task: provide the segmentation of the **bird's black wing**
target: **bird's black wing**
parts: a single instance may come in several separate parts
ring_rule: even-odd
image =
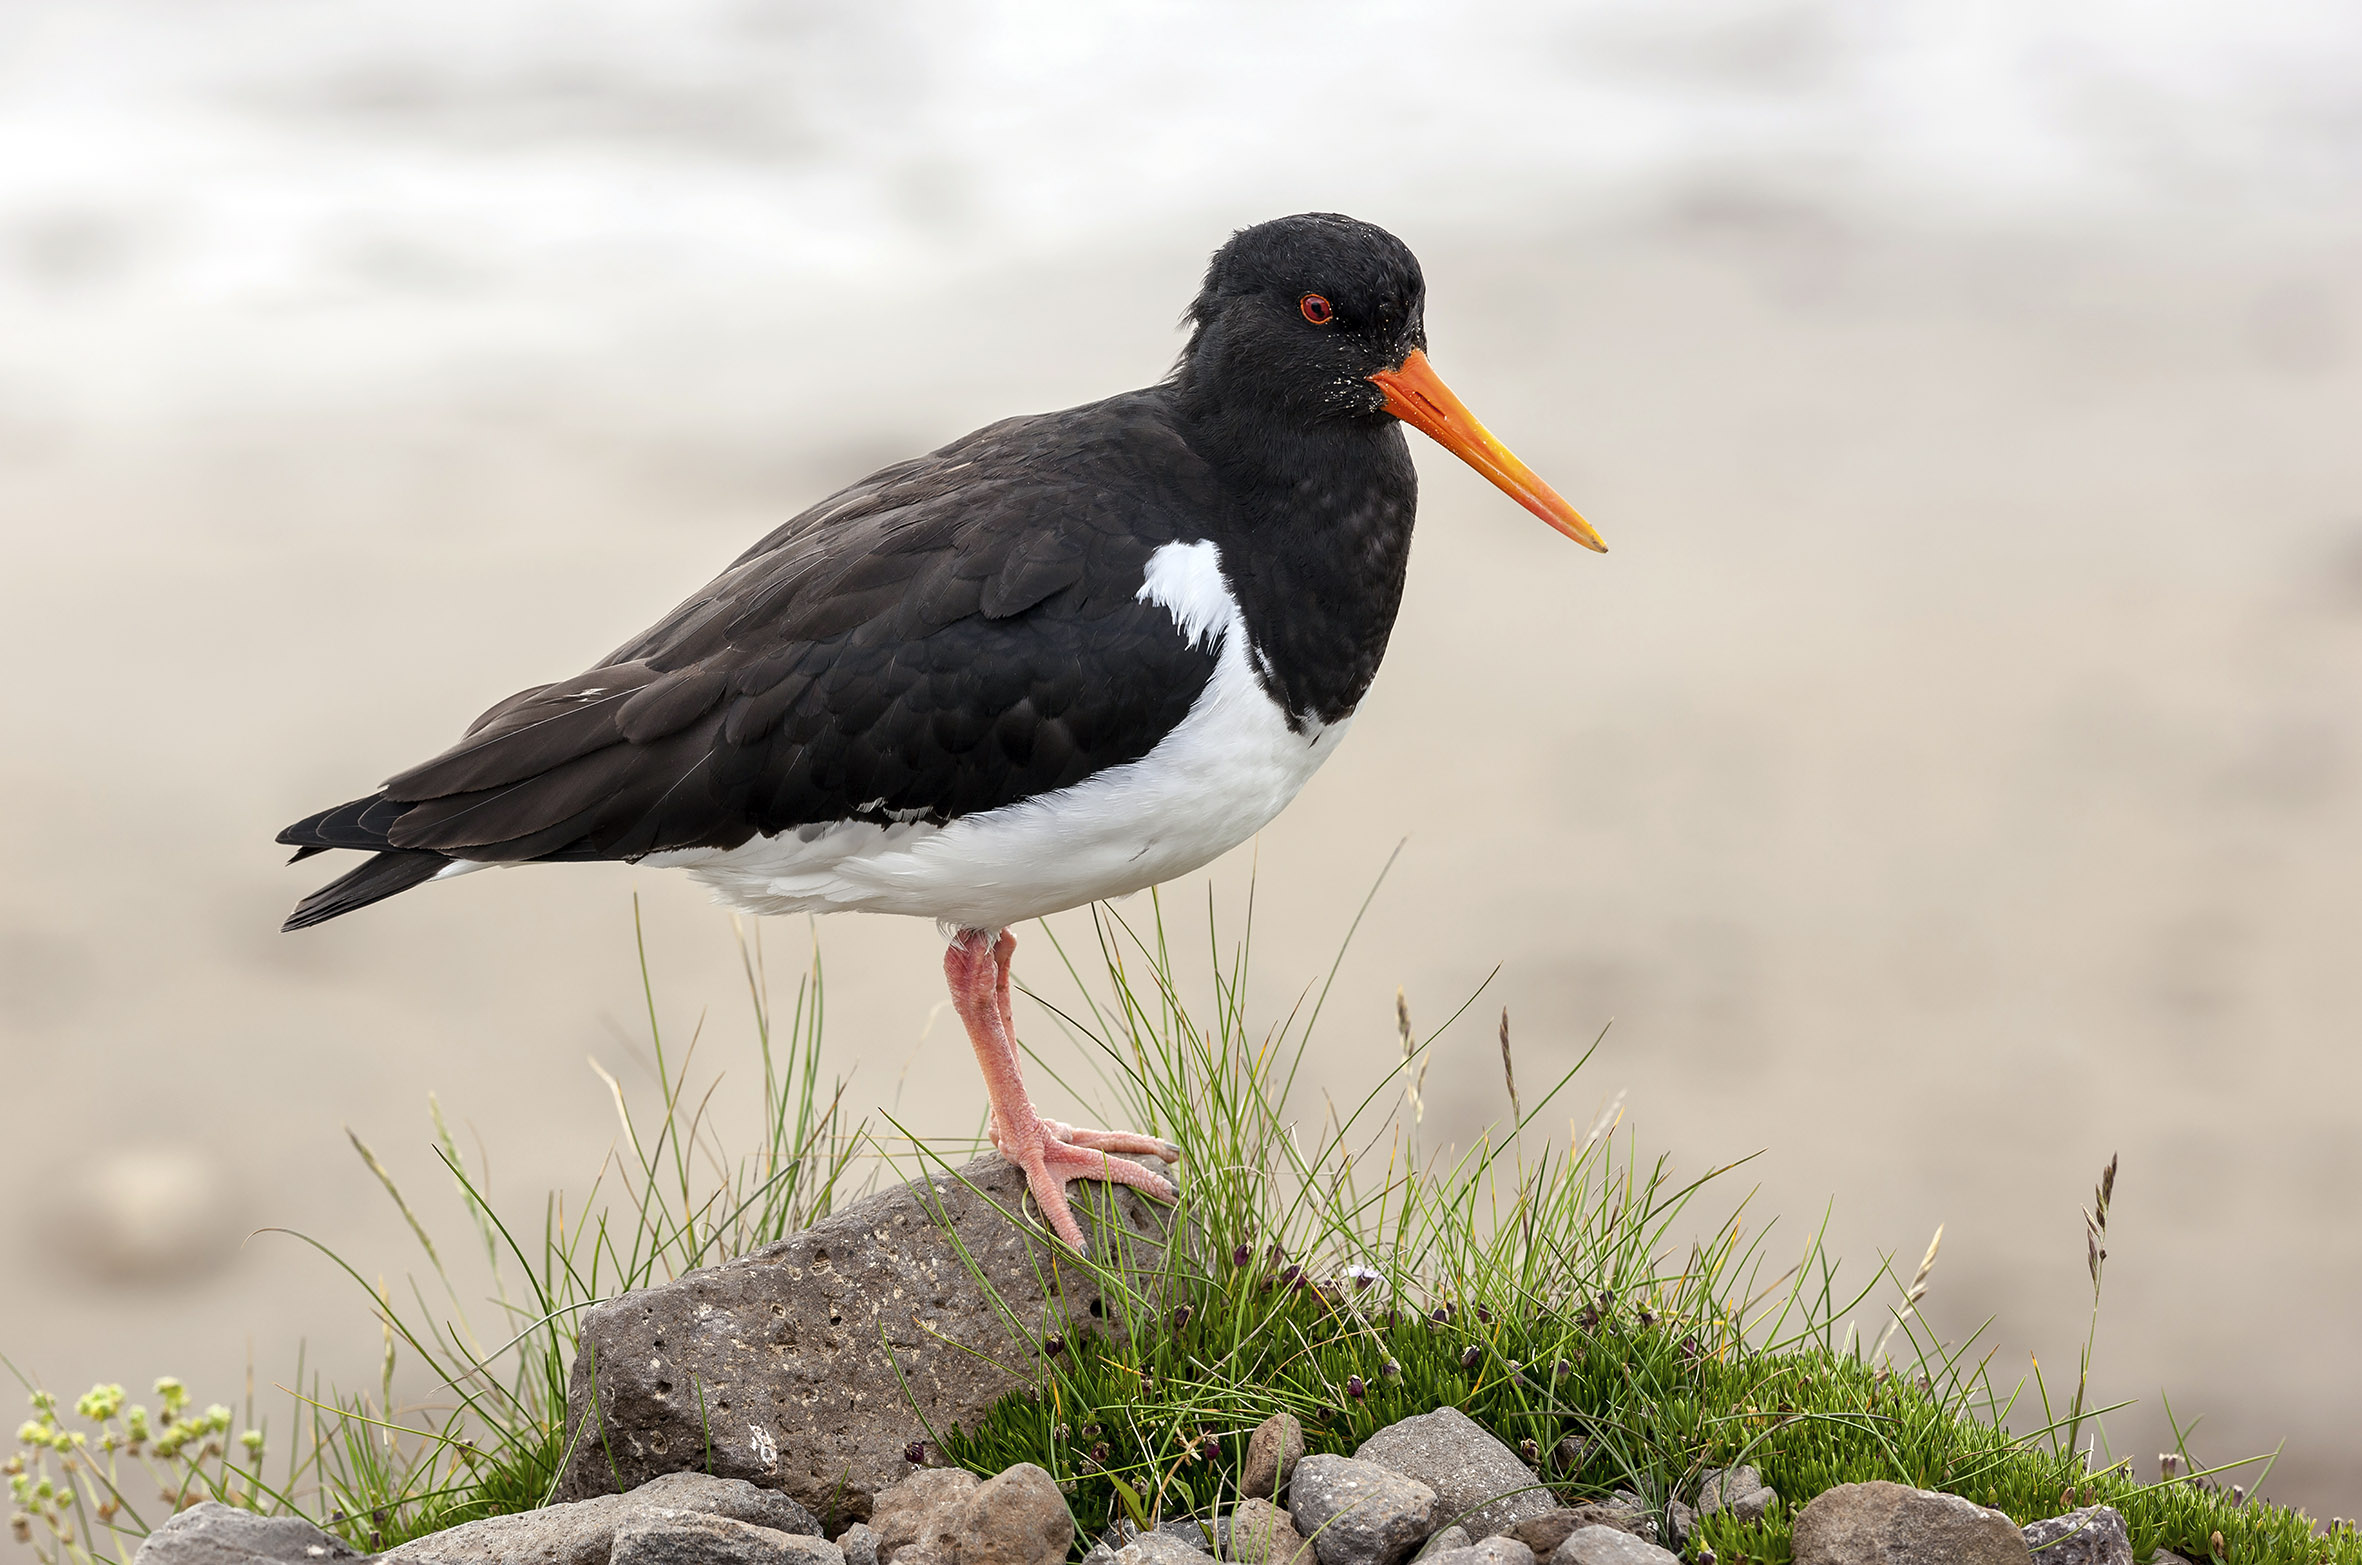
[[[392,778],[380,792],[292,825],[278,839],[308,851],[347,846],[433,857],[376,868],[377,879],[413,884],[447,861],[628,859],[667,849],[735,846],[755,835],[841,819],[945,821],[1063,787],[1143,755],[1184,716],[1213,671],[1214,650],[1185,642],[1167,609],[1137,598],[1147,560],[1161,542],[1196,535],[1184,520],[1220,503],[1205,470],[1164,416],[1162,395],[1152,390],[1057,414],[1009,420],[855,484],[783,525],[655,627],[576,678],[522,692],[488,710],[453,748]]]

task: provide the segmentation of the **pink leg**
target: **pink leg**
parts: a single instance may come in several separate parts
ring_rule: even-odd
[[[1179,1150],[1153,1137],[1078,1129],[1039,1117],[1023,1084],[1011,1016],[1008,969],[1015,939],[1004,930],[995,938],[981,930],[961,930],[946,952],[945,970],[953,1001],[967,1029],[984,1077],[990,1105],[987,1128],[997,1149],[1027,1173],[1028,1185],[1052,1230],[1078,1253],[1088,1253],[1064,1192],[1065,1183],[1080,1177],[1135,1186],[1164,1201],[1177,1198],[1173,1186],[1164,1178],[1108,1154],[1149,1155],[1176,1162]]]

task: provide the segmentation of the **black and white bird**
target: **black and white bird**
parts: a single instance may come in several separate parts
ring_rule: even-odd
[[[1050,1228],[1080,1251],[1065,1183],[1108,1178],[1172,1199],[1169,1182],[1116,1154],[1178,1160],[1177,1149],[1150,1136],[1080,1129],[1040,1117],[1023,1084],[1008,1004],[1013,924],[1182,876],[1246,840],[1279,813],[1337,746],[1379,668],[1404,586],[1417,488],[1403,423],[1430,435],[1569,538],[1603,551],[1591,526],[1485,430],[1427,365],[1421,268],[1391,233],[1341,215],[1303,214],[1240,230],[1212,257],[1178,367],[1162,383],[1063,411],[1008,419],[860,480],[778,527],[689,600],[585,672],[499,701],[445,752],[279,833],[300,859],[335,848],[373,856],[300,902],[284,927],[304,929],[422,884],[496,865],[612,860],[685,868],[731,906],[757,915],[852,910],[928,917],[951,933],[945,973],[986,1079],[993,1144],[1022,1168]]]

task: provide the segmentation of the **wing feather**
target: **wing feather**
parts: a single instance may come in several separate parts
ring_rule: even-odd
[[[317,815],[281,835],[296,847],[362,847],[492,861],[634,857],[671,848],[736,845],[752,835],[847,818],[948,820],[1061,786],[1146,753],[1186,712],[1212,671],[1214,650],[1184,643],[1165,609],[1137,600],[1146,560],[1159,544],[1184,537],[1219,494],[1150,391],[1062,413],[996,424],[927,457],[889,467],[788,521],[652,628],[576,678],[523,691],[489,710],[451,750],[396,775],[379,794]]]

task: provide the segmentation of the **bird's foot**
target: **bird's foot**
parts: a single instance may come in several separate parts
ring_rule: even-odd
[[[1079,1129],[1054,1121],[1038,1120],[1039,1134],[1030,1144],[1002,1133],[996,1120],[992,1128],[995,1146],[1027,1175],[1028,1185],[1051,1230],[1078,1254],[1088,1255],[1088,1248],[1068,1202],[1065,1186],[1075,1179],[1093,1179],[1129,1186],[1163,1202],[1178,1200],[1176,1187],[1166,1178],[1127,1159],[1133,1156],[1151,1156],[1166,1162],[1178,1162],[1179,1148],[1158,1138],[1129,1133]]]
[[[1131,1132],[1111,1131],[1072,1126],[1052,1120],[1043,1120],[1041,1125],[1049,1137],[1076,1147],[1131,1157],[1150,1156],[1167,1163],[1177,1163],[1182,1155],[1178,1145],[1164,1139]]]

